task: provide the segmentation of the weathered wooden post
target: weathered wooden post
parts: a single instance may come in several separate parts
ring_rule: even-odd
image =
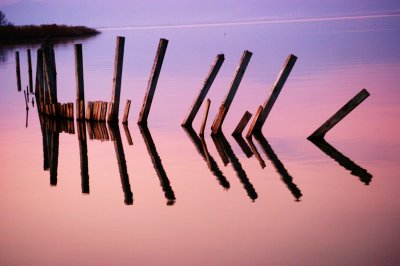
[[[365,89],[363,89],[347,103],[322,125],[312,134],[307,138],[309,139],[324,138],[325,134],[339,122],[361,103],[370,95],[368,91]]]
[[[44,86],[43,67],[43,58],[42,49],[38,49],[37,52],[37,56],[36,73],[35,92],[36,101],[38,109],[41,113],[43,112],[44,96]]]
[[[207,120],[210,106],[211,100],[209,99],[207,99],[205,109],[204,115],[200,130],[199,134],[200,136],[204,136],[205,125],[206,125]]]
[[[29,49],[27,49],[28,63],[28,67],[29,83],[29,89],[30,93],[33,93],[33,87],[32,70],[31,54],[31,50]]]
[[[239,65],[236,71],[234,78],[231,83],[229,91],[223,103],[222,103],[218,113],[215,118],[215,119],[211,128],[214,135],[220,132],[221,131],[222,125],[228,111],[239,86],[248,64],[251,58],[252,54],[251,52],[246,50],[244,52]]]
[[[16,68],[16,73],[17,83],[17,87],[18,91],[21,91],[22,90],[21,85],[21,81],[20,68],[19,51],[17,51],[15,52]]]
[[[43,61],[45,72],[44,70],[45,81],[47,86],[49,90],[49,99],[51,104],[55,104],[58,102],[57,97],[57,85],[56,74],[57,76],[56,69],[55,58],[53,46],[51,43],[47,42],[42,46],[43,54]]]
[[[82,48],[82,44],[76,44],[74,45],[75,57],[75,65],[76,87],[76,119],[79,120],[84,120],[85,118],[85,106],[84,87],[83,66]]]
[[[128,99],[126,103],[125,109],[124,112],[123,119],[122,123],[124,124],[128,124],[128,119],[130,108],[131,102],[132,101]]]
[[[124,51],[125,37],[118,36],[116,42],[116,50],[114,66],[114,70],[113,87],[111,101],[113,104],[112,108],[108,109],[110,110],[108,116],[108,121],[118,121],[119,111],[119,107],[121,87],[122,76],[123,62]]]
[[[203,86],[198,95],[194,101],[191,107],[187,116],[184,120],[182,124],[182,126],[188,127],[191,126],[194,119],[197,114],[200,107],[206,96],[222,65],[225,59],[223,54],[218,54],[213,64],[212,65],[210,70],[203,84]]]
[[[152,102],[157,84],[161,69],[166,51],[168,44],[168,40],[164,39],[160,39],[159,45],[152,69],[149,81],[148,80],[147,91],[145,95],[141,111],[139,115],[138,124],[143,125],[147,125],[147,121]]]
[[[261,114],[263,109],[264,108],[260,105],[257,110],[255,115],[249,127],[247,134],[246,133],[246,138],[251,138],[252,135],[256,124],[258,120],[258,118]]]
[[[244,129],[252,116],[253,115],[249,112],[247,110],[239,122],[237,126],[233,132],[232,135],[241,135]]]
[[[297,59],[296,55],[290,54],[287,59],[279,75],[272,88],[271,95],[267,98],[262,107],[263,107],[262,111],[259,116],[255,116],[254,126],[251,128],[247,134],[247,136],[251,136],[254,131],[261,132],[263,126],[266,120],[284,85]]]

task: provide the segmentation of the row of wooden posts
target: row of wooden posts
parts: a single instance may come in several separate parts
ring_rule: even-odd
[[[125,39],[124,37],[117,37],[111,100],[109,103],[104,101],[88,101],[85,109],[82,44],[75,44],[76,104],[76,120],[117,122],[119,118],[119,110]],[[58,103],[57,94],[56,64],[53,46],[50,42],[45,42],[37,52],[37,61],[35,94],[38,108],[41,113],[54,118],[73,118],[73,103],[62,104]],[[255,133],[260,133],[282,89],[294,66],[297,59],[296,55],[290,54],[272,87],[271,94],[266,99],[263,104],[258,107],[246,135],[247,139]],[[228,92],[211,126],[212,136],[222,132],[222,126],[252,56],[252,52],[245,50],[230,85]],[[167,39],[160,39],[159,44],[144,98],[138,121],[138,125],[146,125],[168,43]],[[182,123],[183,127],[191,127],[194,120],[224,61],[224,54],[218,54],[205,79],[202,87],[190,108],[188,113]],[[312,134],[309,138],[323,138],[328,131],[370,95],[364,88],[352,99]],[[241,135],[253,115],[247,110],[234,130],[233,135]],[[204,116],[199,133],[204,135],[211,100],[207,99]],[[29,91],[33,92],[31,57],[30,49],[28,51]],[[16,62],[17,84],[19,92],[21,87],[19,52],[16,51]],[[127,100],[122,123],[127,123],[131,102]]]

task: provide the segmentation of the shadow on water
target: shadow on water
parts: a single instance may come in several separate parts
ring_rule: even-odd
[[[262,169],[264,169],[266,166],[265,162],[262,158],[255,145],[252,139],[253,138],[248,138],[247,140],[250,147],[253,153],[259,162]]]
[[[160,182],[160,184],[164,192],[165,197],[167,200],[167,205],[172,205],[174,204],[176,199],[175,196],[174,192],[170,184],[170,182],[162,164],[161,159],[159,156],[157,151],[153,140],[149,130],[146,126],[139,126],[140,131],[145,143],[153,164],[155,170],[159,178]]]
[[[268,142],[262,134],[263,133],[256,133],[258,134],[254,134],[255,139],[257,140],[264,151],[269,160],[273,163],[273,165],[278,173],[282,176],[282,180],[287,186],[290,191],[297,201],[299,201],[302,196],[301,190],[297,187],[297,185],[293,183],[293,178],[288,172],[281,161],[279,159]]]
[[[121,138],[120,130],[118,124],[114,123],[108,123],[109,128],[112,141],[113,141],[117,159],[121,180],[123,190],[125,197],[125,204],[130,205],[133,203],[133,196],[130,185],[128,173],[125,156]]]
[[[230,185],[228,181],[219,168],[216,162],[209,152],[208,151],[204,138],[200,138],[197,134],[193,129],[192,127],[183,127],[184,131],[188,134],[187,135],[196,148],[198,152],[207,163],[208,167],[212,173],[217,179],[220,185],[226,189],[230,189]]]
[[[340,164],[341,166],[350,171],[352,175],[357,176],[359,177],[360,181],[364,183],[365,185],[369,185],[372,179],[372,175],[371,174],[367,172],[367,170],[359,166],[347,157],[341,153],[332,146],[322,138],[318,138],[320,139],[310,139],[311,142],[315,145],[328,156],[330,157]]]
[[[253,186],[250,182],[248,177],[242,166],[240,162],[234,153],[229,143],[226,139],[222,131],[216,135],[212,135],[212,138],[217,148],[218,149],[216,150],[221,149],[220,154],[223,153],[228,159],[232,164],[232,166],[236,172],[237,175],[244,187],[248,195],[252,201],[255,201],[258,197],[258,195]]]

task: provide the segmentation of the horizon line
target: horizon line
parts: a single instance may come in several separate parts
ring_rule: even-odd
[[[298,23],[318,22],[335,21],[358,20],[378,19],[385,18],[400,17],[400,13],[395,13],[393,14],[384,14],[366,15],[344,16],[328,17],[306,18],[267,20],[268,19],[257,20],[225,22],[207,23],[176,24],[174,25],[159,25],[137,26],[132,26],[110,27],[100,27],[95,29],[102,30],[106,30],[129,29],[152,29],[185,28],[210,27],[229,26],[257,25],[268,24],[275,24]]]

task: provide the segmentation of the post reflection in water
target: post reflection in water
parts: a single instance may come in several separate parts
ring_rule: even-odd
[[[87,194],[91,193],[90,192],[89,182],[88,161],[88,153],[87,142],[86,129],[86,125],[85,121],[77,121],[78,133],[79,148],[80,154],[80,159],[81,179],[81,183],[82,193]]]
[[[322,138],[318,138],[320,139],[311,139],[310,141],[314,144],[322,151],[327,155],[339,163],[343,167],[351,172],[351,174],[359,177],[361,182],[368,186],[372,179],[372,175],[371,174],[367,172],[367,170],[359,166],[347,157],[341,153],[328,143]]]
[[[25,120],[26,123],[25,125],[27,129],[28,127],[28,121],[29,113],[29,109],[26,109],[26,122]]]
[[[183,127],[184,131],[188,134],[187,135],[196,148],[198,152],[207,163],[208,167],[213,174],[217,179],[220,185],[226,189],[230,189],[230,185],[228,181],[219,168],[216,162],[213,157],[209,154],[204,138],[199,138],[199,137],[192,127]]]
[[[221,130],[217,135],[212,135],[213,140],[216,145],[216,147],[219,146],[222,151],[228,158],[237,174],[247,193],[250,198],[254,201],[258,198],[258,195],[253,186],[250,182],[247,176],[238,159],[234,153],[229,143],[226,139],[224,135]]]
[[[118,124],[116,123],[108,123],[108,127],[110,132],[112,141],[114,142],[114,146],[118,163],[122,186],[125,198],[125,204],[129,205],[133,204],[133,194],[131,190],[129,179],[126,162],[124,151],[122,143],[121,136]],[[104,124],[105,126],[105,123],[101,123]]]
[[[239,145],[242,150],[247,157],[248,158],[252,157],[254,154],[251,148],[246,142],[242,136],[243,135],[236,134],[232,134],[233,137]]]
[[[302,196],[301,190],[297,187],[297,185],[293,183],[293,178],[288,172],[281,161],[279,159],[268,142],[262,134],[263,133],[255,133],[257,134],[253,134],[255,138],[263,149],[265,153],[268,158],[273,164],[278,173],[281,175],[283,181],[296,199],[296,201],[300,201],[300,199]]]
[[[172,205],[174,204],[176,199],[175,196],[174,192],[170,184],[170,182],[165,171],[160,158],[157,151],[153,140],[149,130],[147,126],[143,125],[139,125],[139,127],[140,131],[145,143],[153,164],[155,170],[159,178],[160,182],[160,184],[164,192],[165,197],[167,200],[167,205]]]
[[[262,169],[264,169],[266,166],[265,162],[262,158],[255,145],[252,139],[253,138],[247,138],[248,143],[252,151],[259,162]]]
[[[133,141],[129,130],[128,124],[125,124],[124,122],[123,126],[124,130],[127,140],[127,141],[130,146],[133,145]]]

